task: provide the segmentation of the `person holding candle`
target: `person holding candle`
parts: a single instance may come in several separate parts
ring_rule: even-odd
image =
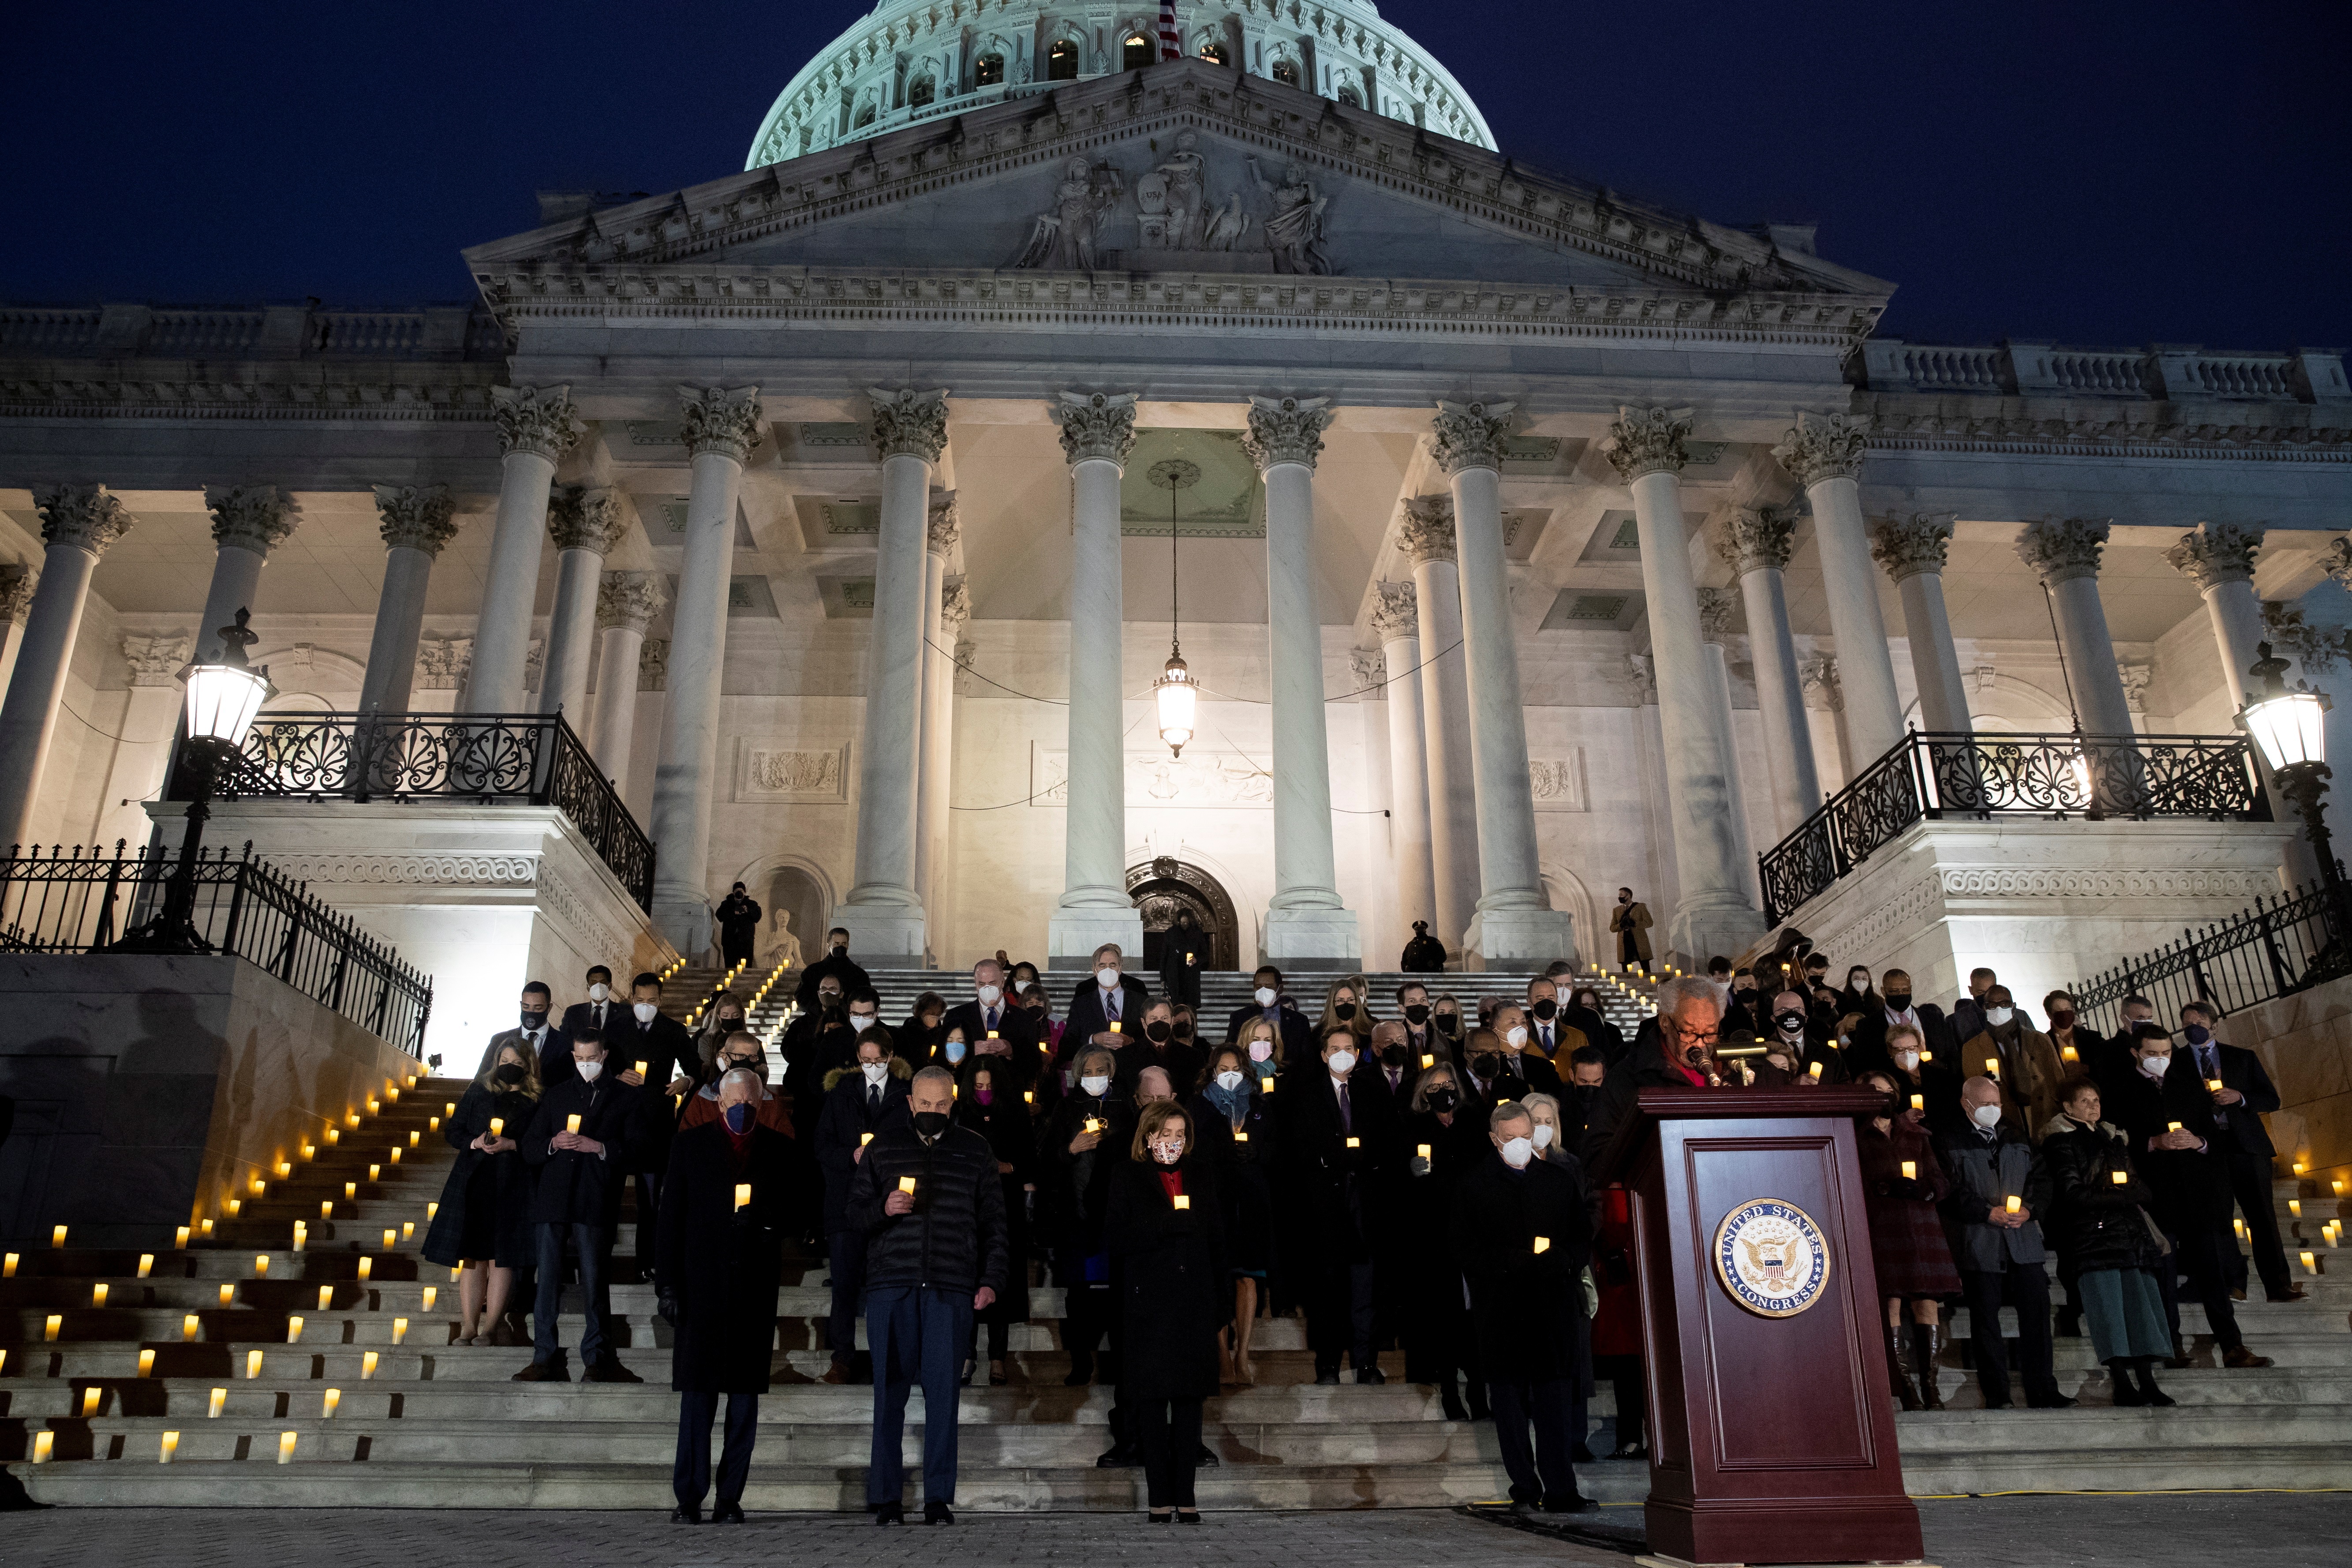
[[[1897,1029],[1909,1030],[1919,1048],[1932,1053],[1937,1060],[1953,1061],[1958,1043],[1943,1010],[1933,1003],[1916,1000],[1911,977],[1902,969],[1888,969],[1880,976],[1880,991],[1875,1005],[1856,1010],[1860,1018],[1850,1039],[1853,1070],[1891,1065],[1893,1037]]]
[[[719,1082],[729,1071],[746,1069],[761,1079],[761,1091],[754,1099],[756,1121],[789,1138],[796,1136],[784,1098],[767,1084],[766,1054],[758,1035],[739,1026],[720,1044],[705,1084],[688,1097],[679,1123],[680,1132],[720,1121],[723,1109]]]
[[[516,1271],[534,1266],[538,1244],[531,1219],[534,1172],[520,1154],[520,1137],[532,1121],[541,1092],[535,1058],[520,1045],[509,1044],[488,1074],[470,1084],[441,1127],[444,1138],[458,1153],[446,1181],[421,1252],[426,1261],[460,1269],[456,1344],[470,1346],[486,1338],[489,1344],[509,1348],[523,1342],[506,1319]]]
[[[1934,1142],[1951,1185],[1941,1207],[1950,1229],[1969,1314],[1972,1354],[1985,1408],[2011,1407],[2010,1369],[1998,1314],[2004,1300],[2015,1309],[2019,1331],[2019,1373],[2030,1408],[2062,1408],[2074,1402],[2058,1391],[2054,1374],[2047,1264],[2041,1217],[2050,1204],[2050,1176],[2035,1160],[2032,1142],[2004,1117],[1999,1089],[1981,1075],[1965,1079],[1959,1095],[1969,1123],[1967,1132],[1937,1134]]]
[[[1199,1524],[1194,1482],[1203,1402],[1219,1392],[1219,1340],[1234,1305],[1224,1286],[1230,1268],[1213,1160],[1196,1155],[1191,1116],[1180,1101],[1156,1100],[1142,1109],[1122,1161],[1109,1180],[1106,1233],[1117,1266],[1123,1349],[1120,1404],[1129,1410],[1146,1477],[1150,1521]]]
[[[803,1169],[789,1134],[757,1116],[765,1084],[759,1073],[740,1066],[728,1068],[718,1082],[718,1117],[678,1132],[663,1181],[658,1271],[662,1316],[675,1327],[671,1386],[680,1396],[678,1436],[673,1471],[674,1522],[699,1523],[703,1500],[712,1487],[710,1436],[720,1394],[727,1398],[724,1442],[717,1476],[712,1523],[742,1523],[741,1503],[755,1443],[759,1399],[769,1388],[782,1269],[782,1243],[803,1203]]]
[[[972,998],[947,1010],[941,1021],[944,1028],[961,1031],[974,1058],[994,1058],[999,1087],[1015,1096],[1045,1088],[1038,1069],[1044,1054],[1038,1047],[1045,1039],[1043,1019],[1013,994],[1004,967],[997,959],[984,958],[972,966]]]
[[[2128,1054],[2128,1035],[2120,1046],[2107,1040],[2101,1033],[2082,1021],[2074,997],[2064,990],[2049,992],[2044,998],[2044,1011],[2050,1021],[2049,1034],[2054,1049],[2058,1052],[2062,1068],[2070,1077],[2086,1074],[2100,1076],[2112,1070],[2116,1054]]]
[[[922,1468],[926,1523],[952,1524],[957,1460],[957,1390],[961,1360],[971,1336],[972,1314],[992,1305],[1009,1275],[1007,1225],[996,1153],[978,1132],[951,1123],[957,1084],[944,1068],[927,1068],[915,1075],[909,1091],[910,1122],[880,1131],[857,1163],[846,1205],[849,1223],[866,1237],[867,1336],[874,1361],[875,1409],[866,1498],[878,1525],[902,1523],[902,1447],[906,1405],[912,1380],[919,1376],[927,1400]]]
[[[1060,1053],[1065,1062],[1087,1045],[1116,1045],[1105,1036],[1140,1037],[1144,1014],[1151,1003],[1150,989],[1141,979],[1122,970],[1123,953],[1117,943],[1104,943],[1093,955],[1093,973],[1077,984],[1066,1013]]]
[[[2029,1020],[2014,1007],[2009,988],[1994,983],[1984,993],[1981,1028],[1960,1045],[1957,1068],[1961,1073],[1993,1078],[2000,1089],[2006,1118],[2017,1126],[2031,1130],[2042,1127],[2057,1110],[2058,1089],[2066,1075],[2051,1037],[2032,1027]]]
[[[1175,922],[1160,936],[1161,956],[1160,972],[1162,994],[1171,1001],[1197,1008],[1200,1003],[1200,974],[1210,957],[1210,935],[1200,927],[1193,910],[1187,905],[1180,905]]]
[[[1381,1218],[1394,1200],[1402,1163],[1397,1156],[1397,1108],[1372,1074],[1360,1087],[1354,1079],[1358,1065],[1357,1037],[1346,1027],[1335,1027],[1322,1041],[1319,1072],[1297,1068],[1282,1087],[1292,1095],[1283,1132],[1291,1183],[1298,1189],[1295,1215],[1304,1249],[1307,1328],[1318,1384],[1338,1384],[1340,1355],[1348,1353],[1359,1385],[1386,1382],[1378,1363],[1375,1334]]]
[[[2190,1071],[2209,1094],[2216,1133],[2213,1141],[2224,1163],[2235,1206],[2243,1217],[2253,1263],[2270,1302],[2289,1302],[2305,1300],[2305,1288],[2291,1279],[2278,1230],[2273,1185],[2276,1151],[2262,1118],[2280,1109],[2281,1097],[2253,1052],[2221,1043],[2213,1032],[2219,1016],[2210,1004],[2193,1002],[2181,1008],[2182,1043],[2174,1071]],[[2222,1250],[2232,1288],[2242,1297],[2247,1281],[2245,1256],[2232,1244]]]
[[[633,979],[630,1007],[616,1029],[604,1032],[610,1058],[606,1077],[629,1089],[646,1089],[639,1142],[632,1152],[629,1172],[635,1181],[636,1248],[626,1273],[633,1278],[651,1278],[656,1258],[660,1184],[681,1102],[697,1087],[700,1060],[693,1039],[679,1022],[659,1012],[662,982],[656,973],[643,971]]]
[[[1071,1361],[1065,1384],[1077,1387],[1095,1380],[1097,1347],[1108,1333],[1113,1343],[1101,1369],[1104,1382],[1117,1383],[1118,1365],[1117,1328],[1110,1294],[1110,1260],[1102,1226],[1108,1210],[1109,1180],[1125,1150],[1133,1122],[1132,1100],[1118,1082],[1113,1052],[1089,1046],[1075,1058],[1075,1082],[1045,1120],[1037,1143],[1037,1217],[1052,1253],[1055,1279],[1065,1289],[1064,1347]]]
[[[803,971],[795,988],[795,1003],[803,1013],[819,1012],[818,989],[830,979],[842,997],[848,997],[873,989],[869,974],[848,956],[849,931],[837,926],[827,932],[824,954]]]
[[[1213,1052],[1189,1105],[1196,1151],[1213,1166],[1232,1279],[1234,1310],[1222,1341],[1222,1382],[1246,1388],[1255,1384],[1255,1367],[1249,1355],[1255,1319],[1271,1280],[1277,1251],[1273,1176],[1282,1153],[1278,1124],[1244,1047],[1227,1044]]]
[[[1756,1074],[1756,1087],[1781,1088],[1843,1082],[1846,1075],[1841,1056],[1812,1026],[1803,996],[1792,990],[1782,990],[1772,996],[1768,1022],[1771,1032],[1759,1039],[1765,1054],[1750,1062]]]
[[[870,1028],[856,1042],[854,1064],[831,1070],[823,1080],[823,1105],[813,1142],[824,1185],[823,1230],[826,1238],[832,1294],[828,1337],[832,1358],[822,1381],[837,1384],[859,1381],[855,1330],[866,1278],[865,1234],[849,1216],[847,1203],[853,1179],[864,1152],[876,1137],[907,1123],[913,1066],[891,1053],[884,1032]]]
[[[2151,1375],[2154,1363],[2173,1350],[2158,1273],[2171,1267],[2155,1222],[2143,1207],[2155,1196],[2134,1163],[2126,1130],[2102,1121],[2102,1090],[2089,1076],[2076,1076],[2062,1088],[2061,1113],[2046,1125],[2037,1155],[2051,1183],[2050,1232],[2062,1258],[2061,1278],[2092,1338],[2095,1357],[2110,1370],[2113,1402],[2118,1406],[2172,1405]]]
[[[1408,1382],[1435,1386],[1447,1420],[1486,1420],[1488,1411],[1486,1390],[1469,1320],[1462,1272],[1448,1234],[1454,1194],[1465,1176],[1488,1157],[1492,1146],[1486,1135],[1490,1102],[1483,1096],[1464,1096],[1458,1068],[1443,1058],[1413,1081],[1396,1140],[1407,1155],[1399,1211],[1391,1227],[1402,1237],[1401,1259],[1404,1370]]]
[[[478,1081],[492,1072],[506,1047],[514,1047],[530,1055],[537,1064],[535,1074],[541,1083],[551,1087],[571,1074],[569,1036],[564,1029],[551,1025],[551,992],[546,983],[532,979],[524,984],[519,998],[519,1026],[495,1033],[486,1047],[476,1076]]]
[[[557,1321],[567,1243],[577,1256],[583,1310],[581,1352],[584,1379],[591,1382],[642,1383],[611,1353],[606,1328],[609,1312],[608,1273],[613,1227],[620,1207],[621,1181],[645,1141],[646,1100],[640,1089],[611,1077],[604,1041],[597,1031],[584,1029],[572,1042],[572,1075],[545,1091],[520,1142],[522,1157],[538,1173],[530,1213],[537,1230],[537,1297],[534,1308],[534,1357],[515,1381],[567,1381]]]
[[[1261,1019],[1275,1030],[1280,1044],[1279,1058],[1287,1061],[1314,1056],[1315,1030],[1284,991],[1283,972],[1270,963],[1261,964],[1254,973],[1252,1001],[1235,1009],[1228,1017],[1225,1034],[1227,1042],[1241,1042],[1245,1025]]]
[[[943,1022],[948,1008],[944,997],[933,991],[924,991],[917,997],[908,1016],[893,1034],[894,1050],[919,1068],[941,1060],[938,1047],[943,1037]]]
[[[1035,1125],[1012,1071],[1001,1057],[975,1056],[962,1063],[953,1113],[954,1123],[979,1133],[994,1152],[1006,1218],[1008,1272],[995,1301],[976,1314],[975,1326],[986,1324],[990,1385],[1007,1384],[1009,1326],[1029,1321],[1028,1274],[1030,1250],[1029,1198],[1035,1189],[1036,1167]],[[976,1372],[976,1342],[966,1348],[965,1381]]]
[[[1876,1113],[1857,1118],[1856,1152],[1880,1297],[1884,1302],[1890,1381],[1904,1409],[1943,1409],[1936,1370],[1942,1347],[1941,1299],[1962,1291],[1937,1207],[1952,1188],[1928,1137],[1887,1074],[1873,1069],[1857,1081],[1885,1095],[1888,1103]]]

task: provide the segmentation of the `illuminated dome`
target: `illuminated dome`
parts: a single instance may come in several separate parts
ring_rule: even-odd
[[[1042,94],[1059,82],[1095,79],[1157,61],[1158,5],[1139,3],[1115,23],[1088,21],[1083,6],[1022,0],[885,0],[801,70],[772,105],[752,144],[745,167],[756,168],[1005,99]],[[1452,74],[1411,38],[1381,20],[1371,1],[1177,0],[1176,14],[1185,53],[1490,149],[1496,144],[1483,117]]]

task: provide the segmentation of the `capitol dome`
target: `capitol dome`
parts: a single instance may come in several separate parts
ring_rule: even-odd
[[[1129,8],[1101,20],[1103,6],[1015,0],[884,0],[800,70],[766,112],[745,163],[757,168],[1000,100],[1043,94],[1060,82],[1091,79],[1154,63],[1158,58],[1156,0],[1129,0]],[[1486,121],[1456,79],[1423,48],[1380,17],[1371,0],[1178,0],[1175,9],[1183,52],[1491,150],[1496,145]]]

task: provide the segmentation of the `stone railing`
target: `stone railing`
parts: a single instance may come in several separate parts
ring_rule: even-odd
[[[2145,350],[2086,350],[2011,339],[1991,346],[1919,344],[1897,338],[1875,337],[1864,341],[1849,366],[1850,377],[1871,391],[1987,395],[2057,395],[2149,400],[2231,400],[2315,403],[2352,402],[2340,353],[2315,349],[2279,353],[2211,353],[2194,347],[2160,346]]]
[[[476,306],[454,305],[407,310],[330,310],[309,306],[174,309],[118,303],[96,307],[0,307],[0,353],[30,357],[138,357],[183,359],[498,360],[507,353],[503,333],[491,315]]]

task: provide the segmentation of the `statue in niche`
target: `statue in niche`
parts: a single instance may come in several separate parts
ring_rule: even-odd
[[[1090,166],[1083,155],[1067,161],[1050,211],[1037,216],[1032,235],[1015,268],[1062,270],[1095,270],[1097,248],[1109,215],[1123,195],[1123,181],[1118,170],[1107,162]]]
[[[1197,134],[1189,128],[1179,132],[1175,140],[1176,151],[1154,172],[1165,181],[1166,208],[1169,216],[1167,248],[1181,250],[1209,248],[1202,242],[1202,213],[1207,205],[1204,161],[1197,151]]]
[[[771,945],[760,961],[771,970],[780,963],[797,969],[802,967],[803,951],[800,940],[791,928],[791,913],[780,908],[771,908],[770,919],[772,928]]]
[[[1332,271],[1328,255],[1323,248],[1322,216],[1328,198],[1317,194],[1298,163],[1286,164],[1279,184],[1267,180],[1253,157],[1245,160],[1254,181],[1273,205],[1265,222],[1265,235],[1278,273],[1328,275]]]

